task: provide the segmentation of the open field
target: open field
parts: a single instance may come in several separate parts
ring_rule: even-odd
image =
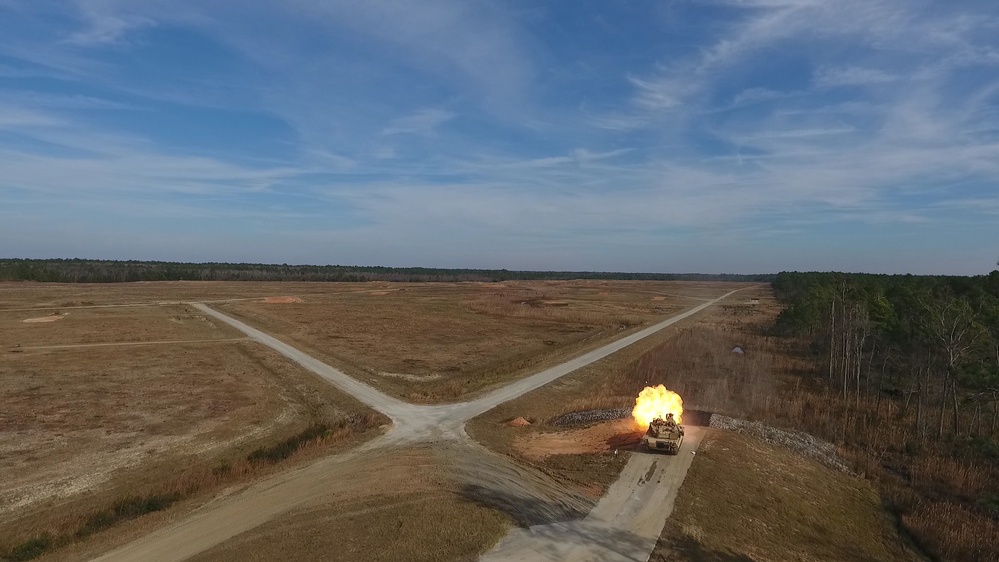
[[[178,304],[107,308],[66,309],[59,311],[0,311],[0,340],[3,344],[3,351],[9,351],[15,346],[29,350],[35,347],[138,342],[214,340],[240,338],[241,334],[224,325],[207,318],[189,306]],[[51,321],[37,321],[55,319]]]
[[[0,309],[0,474],[0,552],[41,536],[57,542],[74,535],[96,532],[95,517],[104,512],[114,512],[127,498],[152,498],[166,506],[272,471],[271,457],[249,460],[255,450],[270,451],[275,444],[312,431],[321,449],[357,441],[367,430],[385,422],[382,418],[270,350],[241,338],[242,334],[209,319],[184,305],[73,309],[58,321],[23,323],[25,319],[46,317],[32,311]],[[44,299],[23,304],[45,304]]]
[[[0,528],[11,545],[39,534],[71,538],[44,559],[74,560],[108,553],[108,559],[206,560],[325,559],[468,559],[485,552],[501,561],[541,545],[556,559],[562,551],[585,557],[601,549],[640,556],[653,548],[664,513],[652,517],[626,498],[659,498],[654,505],[670,504],[694,456],[668,458],[633,452],[640,432],[629,419],[574,428],[554,427],[550,422],[560,414],[592,408],[628,407],[643,386],[665,382],[688,398],[688,406],[739,415],[759,407],[782,382],[773,377],[769,341],[759,332],[776,308],[766,288],[751,286],[708,309],[705,301],[741,286],[737,284],[587,282],[494,284],[333,285],[291,284],[204,284],[210,307],[182,304],[193,284],[162,283],[160,295],[145,287],[124,287],[118,307],[102,287],[102,305],[57,286],[34,302],[23,294],[0,301],[2,396],[16,406],[0,427],[0,446],[12,449],[10,490],[0,489],[10,505],[56,482],[56,493],[10,510],[18,516]],[[98,532],[106,521],[134,509],[128,498],[152,498],[177,507],[116,525],[115,532]],[[328,384],[333,382],[396,420],[381,438],[332,456],[332,448],[364,440],[384,420]],[[875,516],[873,534],[886,537],[886,552],[895,552],[897,538]],[[848,494],[831,508],[851,510],[864,503]],[[700,305],[697,309],[641,332],[668,315]],[[293,471],[273,461],[290,455],[299,461]],[[447,401],[472,395],[475,401],[431,405],[406,403]],[[195,512],[212,490],[227,492]],[[790,480],[808,468],[787,462]],[[107,476],[80,485],[80,474]],[[525,427],[506,423],[519,416],[532,422]],[[309,354],[345,371],[337,375]],[[691,448],[704,430],[693,428]],[[651,482],[670,479],[668,489]]]
[[[0,282],[0,309],[69,309],[83,307],[99,307],[183,301],[203,301],[251,298],[263,299],[270,296],[324,294],[365,290],[374,290],[389,285],[384,283],[294,283],[184,281],[164,281],[108,284],[74,284],[19,282]]]
[[[721,284],[660,282],[647,283],[594,281],[590,282],[530,282],[439,284],[418,284],[372,290],[310,296],[296,302],[281,305],[258,301],[237,301],[217,305],[219,310],[244,320],[270,334],[393,395],[414,402],[452,401],[536,370],[613,337],[617,337],[721,292]]]
[[[409,489],[411,482],[391,476],[399,471],[416,473],[421,469],[405,460],[428,441],[435,457],[434,480],[441,504],[455,506],[465,527],[481,529],[466,536],[474,541],[451,541],[444,551],[431,551],[431,558],[455,559],[458,546],[481,552],[510,524],[533,525],[582,517],[595,503],[594,487],[580,486],[519,463],[468,441],[460,429],[465,420],[625,347],[711,305],[697,300],[690,311],[581,355],[564,365],[554,367],[463,404],[428,406],[407,404],[358,382],[336,382],[393,417],[396,423],[383,437],[342,454],[325,457],[296,470],[284,472],[220,500],[195,515],[178,520],[159,532],[109,552],[106,560],[180,560],[217,547],[225,549],[237,544],[254,544],[256,534],[271,524],[279,525],[333,490],[328,507],[314,507],[336,519],[343,506],[374,491],[379,495],[371,500],[392,510],[415,504]],[[213,316],[334,383],[344,377],[306,355],[235,320],[212,312]],[[355,538],[390,536],[394,529],[380,525],[354,529]],[[84,552],[96,553],[108,548],[99,546],[66,552],[70,559]],[[288,533],[309,532],[304,526],[292,524],[286,528]],[[377,468],[390,459],[384,470]]]

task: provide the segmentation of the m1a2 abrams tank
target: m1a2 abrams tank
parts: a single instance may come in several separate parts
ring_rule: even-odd
[[[678,453],[684,436],[684,428],[676,422],[672,413],[669,413],[665,418],[659,417],[652,420],[646,433],[642,439],[649,451],[662,451],[674,455]]]

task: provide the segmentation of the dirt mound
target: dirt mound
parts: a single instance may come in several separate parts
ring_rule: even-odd
[[[531,425],[531,422],[522,417],[518,417],[507,423],[507,425],[515,427],[522,427],[526,426]]]
[[[390,291],[382,290],[378,290],[380,291],[371,291],[369,294],[373,296],[383,296],[389,294]]]
[[[301,298],[289,296],[284,296],[282,297],[266,297],[264,300],[265,303],[274,304],[284,304],[299,303],[303,302]]]
[[[63,319],[65,316],[64,314],[55,313],[40,317],[30,318],[22,320],[22,323],[45,323],[52,322]]]
[[[537,461],[553,455],[600,453],[618,449],[630,449],[640,442],[641,432],[630,418],[597,424],[586,428],[568,431],[535,434],[518,438],[514,444],[514,448],[528,459]]]

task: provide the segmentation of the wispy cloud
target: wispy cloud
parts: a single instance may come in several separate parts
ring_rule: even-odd
[[[816,86],[823,88],[846,86],[858,86],[888,83],[897,80],[899,76],[878,69],[853,66],[845,66],[843,67],[824,67],[817,70],[814,78]]]
[[[403,134],[407,134],[428,135],[434,133],[438,127],[455,117],[455,114],[441,109],[424,109],[413,114],[398,118],[392,120],[389,126],[382,130],[382,134],[388,135]]]
[[[304,261],[352,260],[358,263],[653,269],[773,269],[811,266],[812,248],[869,235],[860,264],[878,264],[873,253],[896,256],[899,270],[930,266],[894,245],[899,233],[969,246],[947,230],[974,232],[976,241],[994,237],[999,194],[999,11],[990,3],[899,3],[888,0],[740,0],[676,4],[659,14],[648,6],[574,9],[570,17],[557,6],[435,0],[410,6],[384,1],[192,3],[75,0],[71,9],[43,0],[13,9],[18,24],[0,38],[0,75],[14,79],[0,85],[0,185],[8,220],[0,229],[0,253],[24,255],[24,248],[58,248],[60,242],[31,224],[49,216],[80,231],[74,242],[102,249],[100,231],[112,222],[141,230],[179,221],[208,241],[199,250],[191,235],[177,248],[252,259],[251,244],[263,259],[281,260],[282,247]],[[169,254],[155,236],[138,234],[118,250],[139,253],[143,243]],[[682,33],[666,34],[656,25],[668,19]],[[94,219],[74,215],[71,208],[87,208]]]

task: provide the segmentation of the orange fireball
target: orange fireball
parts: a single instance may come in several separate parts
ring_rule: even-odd
[[[644,388],[636,399],[636,403],[632,415],[636,422],[643,427],[648,427],[653,419],[660,417],[665,418],[667,414],[672,413],[677,423],[681,423],[683,408],[682,398],[676,393],[667,389],[663,384],[657,386]]]

